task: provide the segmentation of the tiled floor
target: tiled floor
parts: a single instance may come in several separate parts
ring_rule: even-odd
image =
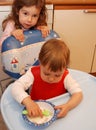
[[[2,64],[1,64],[1,54],[0,54],[0,100],[2,95],[2,91],[4,91],[6,88],[13,80],[12,78],[9,78],[9,76],[3,72],[3,69],[2,69]],[[1,111],[0,111],[0,130],[8,130],[3,120],[3,118],[2,118]],[[8,80],[7,78],[9,78]],[[1,90],[3,90],[1,91]],[[2,88],[2,89],[1,89]]]
[[[8,130],[5,124],[1,114],[1,110],[0,112],[0,130]],[[7,79],[9,80],[2,81],[1,83],[3,90],[2,88],[3,92],[4,92],[6,88],[7,85],[8,87],[8,83],[9,85],[12,81],[12,79]],[[0,85],[0,100],[2,95],[1,87]]]
[[[0,130],[8,130],[4,122],[0,111]]]

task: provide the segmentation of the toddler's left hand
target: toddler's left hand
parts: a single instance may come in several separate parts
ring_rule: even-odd
[[[36,29],[40,30],[42,34],[42,37],[45,37],[43,38],[47,37],[50,32],[49,28],[47,27],[49,26],[37,26]]]
[[[66,116],[69,111],[69,108],[67,104],[62,104],[64,105],[55,106],[56,111],[57,110],[60,110],[58,114],[57,113],[57,118],[61,118]]]

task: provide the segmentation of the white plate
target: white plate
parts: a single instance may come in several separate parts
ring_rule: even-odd
[[[54,108],[55,105],[48,101],[44,100],[40,100],[36,101],[36,102],[42,110],[43,112],[43,110],[47,110],[51,113],[47,116],[43,116],[43,118],[39,117],[35,117],[31,118],[27,116],[29,115],[26,115],[22,114],[22,116],[26,123],[30,124],[29,125],[41,128],[47,127],[48,126],[52,123],[57,119],[57,113],[55,109]],[[22,109],[25,110],[26,110],[26,108]]]

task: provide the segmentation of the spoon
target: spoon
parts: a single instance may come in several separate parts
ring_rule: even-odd
[[[48,116],[52,114],[51,113],[49,110],[44,109],[42,112],[42,113],[44,116]],[[22,114],[27,115],[28,113],[28,111],[27,110],[23,110],[22,113]]]

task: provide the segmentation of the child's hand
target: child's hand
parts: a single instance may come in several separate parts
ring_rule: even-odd
[[[67,104],[62,104],[64,105],[55,106],[56,111],[57,110],[60,110],[58,114],[57,113],[57,118],[61,118],[66,116],[69,111],[69,108]]]
[[[24,40],[24,36],[23,31],[22,29],[16,29],[16,30],[12,32],[12,34],[15,38],[21,42],[25,41]]]
[[[39,26],[35,28],[39,30],[40,30],[42,34],[42,37],[47,37],[50,32],[50,31],[48,27],[49,26]]]
[[[66,104],[60,105],[55,107],[55,109],[60,110],[60,111],[57,116],[59,118],[66,116],[69,111],[74,108],[82,101],[83,97],[82,91],[80,92],[74,93],[71,97]]]
[[[25,105],[26,108],[28,112],[28,114],[30,117],[34,116],[34,117],[38,116],[43,117],[42,111],[36,102],[33,101],[30,97],[29,95],[28,97],[27,97],[23,100],[22,104]]]

